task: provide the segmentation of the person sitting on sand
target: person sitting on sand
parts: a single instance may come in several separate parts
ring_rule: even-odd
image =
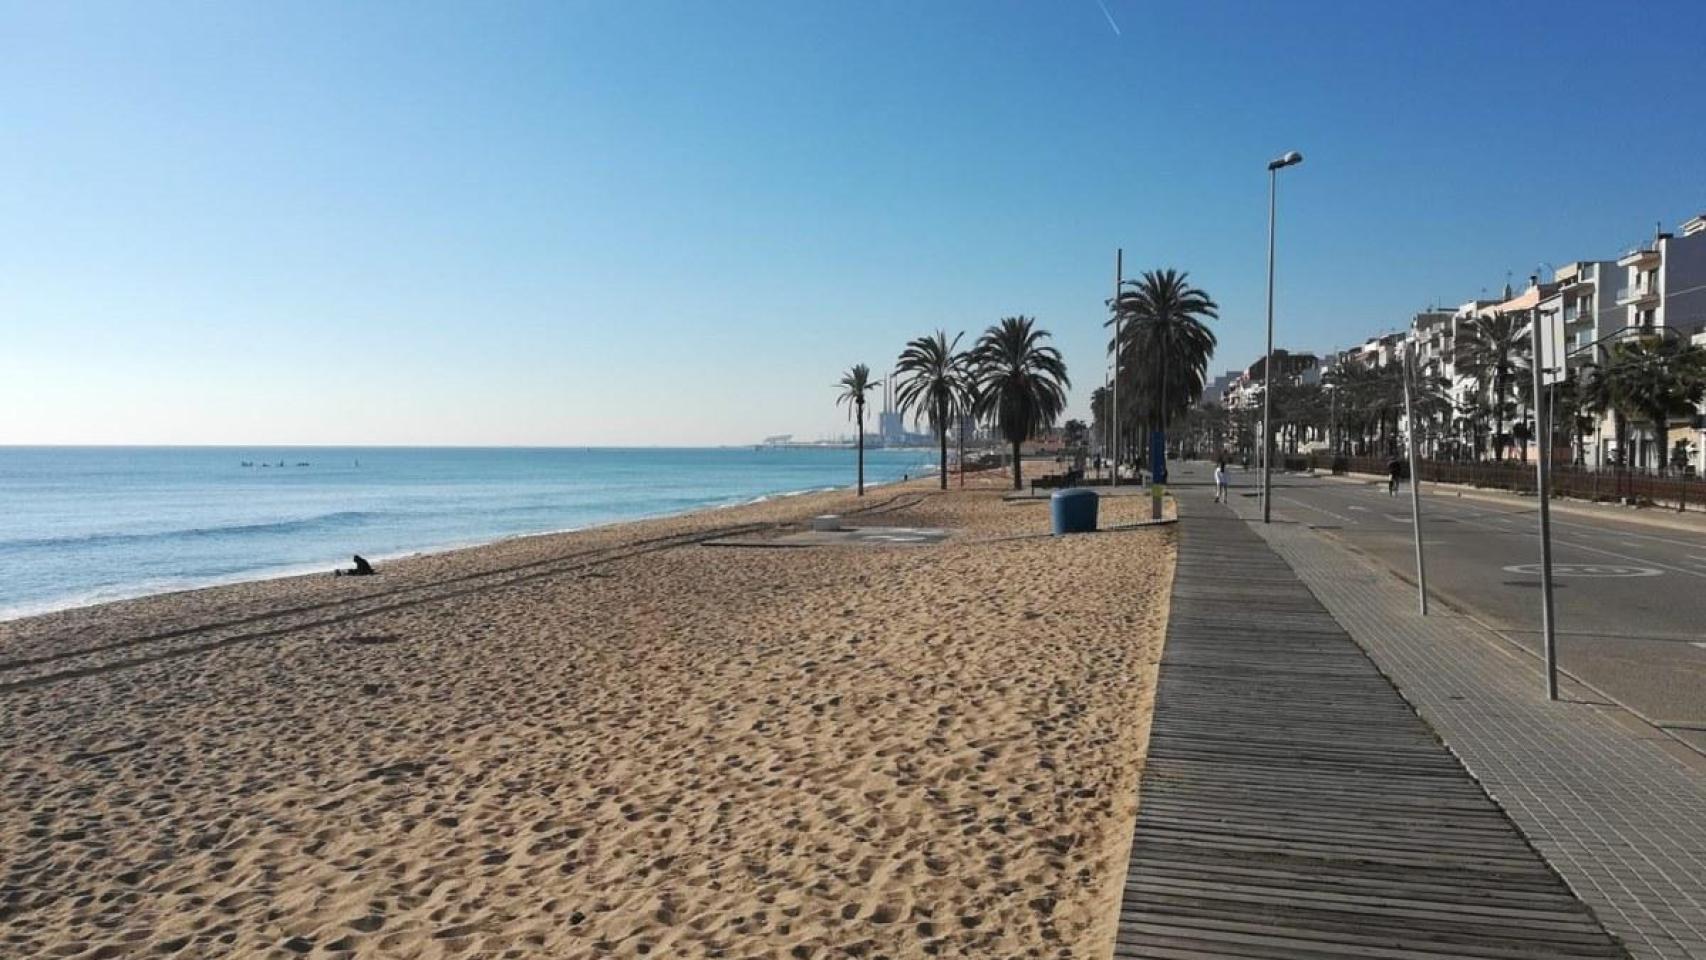
[[[368,561],[360,555],[353,555],[353,561],[354,565],[352,569],[348,570],[339,569],[335,571],[335,576],[368,576],[376,573]]]

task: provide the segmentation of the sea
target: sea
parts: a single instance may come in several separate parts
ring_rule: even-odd
[[[844,448],[754,447],[700,448],[0,447],[0,620],[169,591],[333,569],[359,553],[372,561],[479,544],[516,536],[561,531],[853,486],[856,451]],[[934,451],[915,449],[866,450],[866,484],[891,482],[932,470]]]

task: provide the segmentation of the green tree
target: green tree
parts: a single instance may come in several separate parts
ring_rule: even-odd
[[[1669,459],[1669,419],[1690,415],[1706,393],[1706,349],[1684,341],[1645,335],[1630,341],[1613,344],[1601,363],[1590,366],[1585,395],[1592,409],[1611,409],[1617,422],[1619,458],[1628,465],[1626,452],[1627,420],[1644,420],[1651,425],[1655,441],[1656,465],[1662,473]]]
[[[983,333],[971,354],[976,387],[975,416],[997,427],[1013,449],[1013,489],[1022,489],[1021,451],[1023,443],[1054,424],[1066,405],[1065,390],[1071,385],[1059,350],[1044,343],[1052,335],[1036,327],[1034,318],[1019,316],[1004,318]]]
[[[1580,402],[1584,411],[1595,416],[1611,415],[1613,421],[1614,465],[1620,467],[1626,462],[1628,425],[1626,411],[1628,404],[1622,393],[1624,388],[1621,371],[1614,371],[1611,362],[1612,351],[1608,351],[1594,362],[1584,366],[1580,372]]]
[[[850,416],[857,422],[857,484],[858,496],[864,496],[864,418],[866,403],[866,394],[880,384],[881,380],[872,380],[867,364],[860,363],[850,368],[843,376],[837,385],[843,390],[837,398],[837,405],[848,404]]]
[[[1110,402],[1110,391],[1105,387],[1098,386],[1092,390],[1090,398],[1091,420],[1090,428],[1097,444],[1106,449],[1108,446],[1111,411]]]
[[[1075,449],[1084,447],[1087,443],[1089,434],[1089,427],[1082,420],[1072,419],[1066,421],[1062,428],[1064,439],[1068,446]]]
[[[1490,392],[1490,404],[1494,429],[1493,442],[1496,459],[1503,461],[1507,438],[1504,428],[1506,417],[1512,413],[1510,395],[1516,384],[1518,373],[1527,368],[1527,322],[1519,311],[1475,317],[1466,323],[1458,337],[1456,363],[1458,370],[1475,379],[1481,392]]]
[[[916,338],[908,343],[900,355],[894,372],[898,380],[895,399],[901,410],[913,413],[915,422],[926,421],[937,436],[940,448],[939,485],[946,491],[948,480],[947,457],[948,431],[955,413],[962,410],[971,388],[966,355],[955,351],[963,334],[957,334],[951,342],[943,331],[939,330],[933,335]]]
[[[1394,440],[1396,433],[1396,424],[1402,405],[1401,365],[1396,363],[1378,368],[1354,361],[1337,364],[1326,373],[1326,379],[1336,393],[1331,405],[1336,408],[1341,431],[1347,431],[1356,439],[1352,445],[1353,452],[1362,455],[1370,455],[1379,440]],[[1384,452],[1392,452],[1391,442],[1382,445]]]
[[[1554,440],[1561,425],[1574,450],[1573,462],[1579,466],[1585,463],[1585,432],[1593,427],[1593,420],[1589,417],[1584,394],[1584,376],[1580,370],[1571,369],[1564,380],[1555,385],[1551,398]]]
[[[1129,378],[1133,420],[1144,419],[1164,434],[1172,416],[1183,414],[1202,392],[1217,340],[1207,321],[1218,319],[1218,307],[1206,292],[1189,284],[1187,273],[1169,268],[1145,272],[1140,279],[1125,281],[1111,305],[1114,315],[1104,325],[1117,326],[1119,343],[1110,343],[1110,351],[1118,351],[1120,372]]]

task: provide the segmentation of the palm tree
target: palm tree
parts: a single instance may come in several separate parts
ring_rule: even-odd
[[[859,363],[850,368],[837,384],[843,390],[836,400],[837,406],[847,403],[851,417],[857,422],[857,484],[858,496],[864,496],[863,454],[864,450],[864,416],[866,401],[866,394],[880,384],[881,380],[871,380],[869,366]]]
[[[1620,458],[1628,466],[1628,457],[1624,454],[1628,420],[1633,416],[1650,422],[1654,436],[1657,467],[1662,473],[1669,461],[1669,419],[1690,414],[1706,393],[1706,349],[1683,341],[1642,336],[1630,342],[1613,344],[1604,363],[1591,366],[1583,394],[1590,408],[1615,411]]]
[[[1437,439],[1449,430],[1453,406],[1450,381],[1441,376],[1421,374],[1416,377],[1413,407],[1417,415],[1419,432],[1417,437],[1426,441],[1427,457],[1437,456]]]
[[[1336,364],[1325,376],[1334,389],[1337,417],[1343,430],[1348,428],[1355,438],[1352,448],[1354,453],[1365,455],[1370,454],[1373,438],[1387,436],[1386,427],[1388,419],[1395,421],[1402,402],[1402,382],[1398,375],[1399,369],[1395,364],[1380,369],[1356,362]]]
[[[1218,319],[1218,305],[1203,291],[1188,283],[1188,273],[1169,268],[1145,272],[1139,280],[1126,281],[1112,305],[1115,316],[1104,324],[1112,327],[1118,319],[1120,343],[1110,345],[1110,349],[1119,351],[1121,371],[1130,371],[1136,388],[1131,395],[1146,411],[1153,428],[1161,433],[1163,443],[1171,415],[1184,413],[1204,387],[1208,365],[1218,340],[1205,321]],[[1157,477],[1165,476],[1165,463],[1152,465]]]
[[[1021,451],[1023,443],[1050,427],[1063,411],[1066,403],[1065,389],[1071,386],[1059,350],[1042,342],[1051,336],[1046,330],[1036,329],[1034,318],[1019,316],[1003,318],[984,332],[971,355],[977,390],[975,415],[998,427],[1013,449],[1013,489],[1022,489]]]
[[[1555,439],[1560,421],[1566,427],[1568,439],[1573,449],[1572,463],[1579,467],[1585,464],[1585,432],[1592,427],[1584,392],[1584,377],[1579,370],[1570,370],[1565,379],[1556,385],[1549,401],[1552,407],[1553,431]]]
[[[1491,407],[1494,423],[1493,443],[1496,459],[1503,461],[1505,445],[1504,422],[1509,409],[1507,398],[1516,381],[1516,374],[1527,367],[1526,354],[1527,328],[1520,312],[1507,312],[1473,318],[1467,323],[1458,339],[1457,368],[1477,381],[1483,391],[1491,388]]]
[[[1062,428],[1062,433],[1066,444],[1069,448],[1078,449],[1087,445],[1090,432],[1090,427],[1081,420],[1071,419],[1065,422]]]
[[[1108,431],[1110,423],[1109,389],[1100,386],[1093,389],[1090,396],[1091,421],[1090,429],[1098,444],[1105,449],[1108,447]]]
[[[937,435],[940,447],[939,489],[947,490],[947,437],[953,413],[962,409],[970,387],[965,355],[955,351],[963,334],[957,334],[950,343],[944,331],[939,330],[932,336],[920,337],[910,341],[900,355],[895,368],[895,375],[900,378],[894,398],[901,410],[913,413],[915,421],[926,420]]]

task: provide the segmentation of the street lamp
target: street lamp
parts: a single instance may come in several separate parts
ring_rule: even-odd
[[[1267,168],[1270,174],[1270,190],[1267,307],[1267,344],[1264,374],[1262,429],[1262,514],[1264,523],[1270,522],[1271,506],[1271,466],[1270,459],[1271,419],[1271,386],[1273,378],[1273,319],[1276,197],[1278,170],[1301,163],[1303,158],[1299,152],[1291,151],[1268,163]]]

